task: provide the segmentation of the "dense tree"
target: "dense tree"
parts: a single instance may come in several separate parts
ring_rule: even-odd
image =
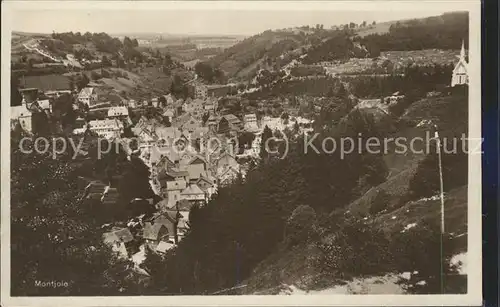
[[[330,38],[307,51],[307,56],[302,60],[306,64],[310,64],[319,62],[323,61],[327,61],[347,59],[351,57],[365,57],[367,52],[363,50],[356,47],[351,39],[351,34],[347,31],[340,31],[335,33]]]
[[[290,244],[294,245],[308,240],[311,240],[313,235],[316,230],[315,228],[316,224],[316,214],[315,210],[311,207],[307,205],[300,205],[295,208],[287,220],[285,228],[285,235],[284,239]]]
[[[173,61],[170,54],[166,53],[168,54],[165,54],[163,61],[163,65],[168,66],[166,67],[170,67],[173,63]]]
[[[249,132],[242,132],[238,137],[238,143],[240,148],[240,152],[241,152],[247,147],[251,147],[253,140],[254,142],[255,136],[253,133]]]
[[[111,66],[111,62],[106,55],[103,55],[102,60],[101,58],[102,64],[102,66],[107,67]]]
[[[125,282],[120,285],[122,277],[115,273],[125,269],[125,264],[114,256],[109,248],[103,245],[98,229],[103,221],[100,214],[101,206],[83,198],[83,191],[78,186],[77,179],[81,172],[82,165],[71,159],[72,154],[68,151],[53,159],[49,154],[23,153],[19,150],[19,142],[22,135],[13,133],[11,140],[11,268],[12,294],[16,296],[33,295],[55,296],[60,295],[111,295],[119,293],[119,289]],[[59,281],[68,283],[68,287],[34,287],[36,281]],[[33,149],[33,142],[24,142],[25,149]]]
[[[133,44],[132,40],[129,37],[125,36],[123,41],[123,45],[126,47],[130,48],[134,47]]]
[[[198,62],[195,66],[195,71],[198,76],[202,79],[209,83],[224,83],[225,81],[225,77],[223,72],[219,69],[215,68],[210,65],[203,62]]]
[[[375,48],[382,51],[399,50],[445,49],[459,49],[462,40],[465,40],[467,47],[468,29],[468,13],[457,12],[418,20],[411,20],[394,24],[390,26],[389,33],[381,34],[371,34],[366,36],[361,39],[361,43],[369,49]]]
[[[205,125],[205,124],[209,118],[210,116],[211,115],[207,112],[205,112],[202,116],[202,124]]]
[[[21,105],[22,100],[22,96],[20,92],[19,91],[19,79],[17,78],[13,75],[11,75],[11,81],[10,79],[11,85],[11,106],[16,106]]]
[[[188,97],[189,93],[188,87],[185,84],[179,75],[175,74],[173,78],[170,89],[170,92],[177,97],[186,98]]]
[[[165,97],[163,96],[159,96],[161,97],[158,97],[159,106],[161,107],[165,107],[167,102]]]
[[[52,118],[60,123],[63,130],[66,131],[72,131],[74,126],[77,115],[73,107],[74,101],[74,97],[70,94],[63,94],[55,99],[52,103]]]
[[[266,125],[261,136],[261,138],[260,153],[259,153],[261,160],[262,158],[264,162],[269,156],[269,152],[268,152],[266,147],[266,143],[268,143],[268,145],[270,148],[272,144],[271,143],[273,142],[267,142],[268,139],[272,137],[273,135],[271,129]]]
[[[150,198],[154,197],[154,194],[149,183],[149,177],[150,175],[148,167],[138,158],[133,156],[129,164],[127,165],[122,177],[119,183],[118,189],[120,196],[120,203],[129,205],[131,200],[135,198]]]
[[[76,83],[77,89],[79,91],[85,87],[87,86],[90,81],[86,74],[84,73],[77,75],[75,83]]]

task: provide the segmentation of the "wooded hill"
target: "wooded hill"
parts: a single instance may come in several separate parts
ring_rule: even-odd
[[[392,22],[387,33],[379,33],[362,36],[357,35],[357,29],[348,27],[337,30],[313,29],[309,31],[299,29],[295,31],[273,31],[269,30],[257,35],[250,37],[227,49],[206,62],[214,67],[222,69],[228,77],[235,77],[239,79],[247,79],[254,76],[257,70],[263,68],[272,70],[278,69],[292,60],[304,55],[303,63],[310,64],[323,61],[344,60],[357,57],[378,57],[381,51],[419,50],[432,49],[459,49],[463,39],[468,45],[468,12],[454,12],[432,17]]]

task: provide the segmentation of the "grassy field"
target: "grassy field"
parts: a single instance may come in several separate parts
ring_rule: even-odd
[[[380,56],[376,58],[351,58],[346,62],[335,64],[326,68],[328,73],[335,74],[346,74],[351,75],[377,73],[402,73],[404,67],[413,63],[419,66],[424,66],[436,64],[444,65],[445,64],[455,64],[458,60],[459,50],[448,50],[426,49],[427,50],[407,51],[393,51],[381,52]],[[393,71],[387,71],[381,70],[384,64],[388,59],[393,65]]]
[[[358,36],[363,37],[372,34],[381,34],[388,33],[389,31],[390,26],[396,22],[382,22],[384,23],[380,23],[373,25],[368,26],[364,28],[358,29],[358,31],[356,32]]]
[[[394,63],[404,66],[409,63],[414,63],[417,65],[426,65],[435,63],[438,64],[447,64],[454,63],[458,62],[459,50],[449,50],[429,49],[424,50],[400,51],[387,51],[381,53],[381,58],[387,59]]]

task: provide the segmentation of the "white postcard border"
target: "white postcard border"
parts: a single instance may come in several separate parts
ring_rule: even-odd
[[[12,22],[12,11],[26,9],[32,10],[45,9],[70,10],[75,9],[128,10],[214,10],[223,9],[246,10],[294,10],[378,11],[391,10],[428,10],[432,5],[432,10],[448,9],[452,11],[469,10],[469,138],[481,138],[481,21],[480,2],[459,0],[441,1],[386,1],[376,0],[372,1],[233,1],[210,2],[206,1],[79,1],[75,2],[55,1],[16,1],[2,2],[2,69],[1,142],[2,148],[1,169],[1,293],[3,306],[142,306],[198,306],[217,305],[222,306],[245,305],[273,306],[277,305],[296,306],[365,306],[374,305],[397,306],[415,306],[432,305],[453,306],[480,305],[482,301],[482,281],[481,190],[481,155],[469,155],[468,217],[468,293],[461,295],[305,295],[283,296],[167,296],[103,297],[10,297],[10,127],[10,60],[10,53]]]

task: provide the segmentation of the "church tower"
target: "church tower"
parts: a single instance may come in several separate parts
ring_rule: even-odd
[[[468,84],[468,64],[466,61],[466,57],[465,52],[464,43],[462,40],[462,45],[459,57],[459,60],[457,64],[456,64],[452,74],[451,86],[453,87],[457,85],[461,85]]]

